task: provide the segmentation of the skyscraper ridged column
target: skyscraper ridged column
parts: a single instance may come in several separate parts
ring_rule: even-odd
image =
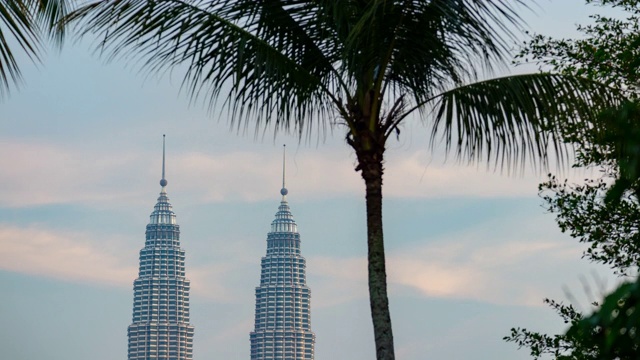
[[[306,283],[306,262],[300,251],[300,237],[286,198],[288,192],[284,185],[284,173],[283,176],[282,200],[267,237],[267,251],[261,262],[261,270],[260,286],[256,287],[255,328],[250,334],[251,348],[251,360],[314,360],[315,334],[311,331],[310,316],[310,305],[311,293]]]
[[[146,228],[146,239],[144,248],[140,252],[140,267],[138,277],[134,282],[133,322],[128,328],[128,360],[192,360],[192,354],[194,327],[189,324],[189,299],[190,281],[185,278],[185,251],[180,248],[180,230],[166,192],[167,181],[164,176],[164,138],[163,141],[163,164],[160,196],[150,216],[150,222]]]

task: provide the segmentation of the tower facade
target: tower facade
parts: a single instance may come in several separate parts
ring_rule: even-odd
[[[189,324],[189,298],[190,282],[185,276],[185,251],[180,248],[180,230],[166,192],[167,181],[164,176],[165,162],[163,138],[163,158],[161,192],[150,218],[150,222],[146,228],[146,239],[144,248],[140,252],[140,264],[138,277],[134,282],[134,299],[132,324],[128,328],[128,360],[192,360],[192,352],[194,327]]]
[[[283,175],[282,200],[271,226],[271,230],[267,236],[267,251],[261,262],[261,273],[260,284],[256,289],[255,324],[254,331],[250,332],[251,352],[251,360],[314,360],[315,334],[311,331],[310,314],[311,293],[306,283],[306,262],[300,251],[300,237],[286,198],[288,192],[284,185],[284,173]]]

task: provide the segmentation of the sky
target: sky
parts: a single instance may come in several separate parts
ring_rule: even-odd
[[[126,328],[131,322],[133,281],[137,275],[138,252],[144,245],[144,230],[160,190],[162,133],[167,135],[167,190],[181,229],[181,243],[186,252],[187,277],[191,280],[191,323],[195,326],[194,359],[248,359],[254,311],[254,289],[259,284],[260,259],[266,252],[266,236],[280,201],[282,144],[287,143],[287,176],[288,200],[302,237],[302,251],[307,261],[307,280],[312,292],[312,328],[316,334],[316,360],[375,358],[366,284],[366,234],[363,183],[354,169],[355,159],[339,127],[303,141],[289,134],[231,130],[225,114],[189,100],[180,90],[179,71],[156,77],[143,76],[134,65],[121,60],[106,62],[92,51],[92,41],[69,42],[60,52],[50,51],[40,66],[23,61],[24,84],[0,104],[0,251],[0,352],[5,359],[94,360],[126,359]],[[528,352],[501,340],[514,326],[552,333],[563,331],[565,324],[541,301],[547,297],[571,303],[583,310],[616,284],[610,270],[579,258],[585,247],[556,228],[553,214],[546,213],[536,189],[545,176],[531,171],[511,176],[445,160],[442,150],[429,151],[427,130],[419,120],[405,124],[399,140],[390,143],[386,161],[384,219],[391,312],[398,358],[405,360],[440,359],[529,359]],[[576,37],[575,24],[588,22],[588,15],[601,10],[577,0],[548,0],[523,15],[533,32],[560,37]],[[576,180],[589,174],[565,173]],[[524,66],[514,72],[536,69]]]

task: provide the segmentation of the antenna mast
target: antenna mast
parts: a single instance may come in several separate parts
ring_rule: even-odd
[[[281,196],[282,194],[283,198],[288,194],[288,191],[285,186],[285,180],[286,160],[286,144],[283,144],[283,164],[282,169],[283,167],[282,183]]]
[[[164,188],[168,183],[165,177],[165,134],[163,134],[163,144],[162,163],[162,177],[160,181],[160,185]]]

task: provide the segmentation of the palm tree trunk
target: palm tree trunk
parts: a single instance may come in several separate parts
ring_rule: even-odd
[[[382,190],[383,160],[384,147],[373,150],[365,151],[356,149],[359,162],[359,167],[366,186],[366,200],[368,243],[368,272],[370,305],[372,317],[376,347],[377,360],[395,360],[392,330],[387,291],[382,215]]]

